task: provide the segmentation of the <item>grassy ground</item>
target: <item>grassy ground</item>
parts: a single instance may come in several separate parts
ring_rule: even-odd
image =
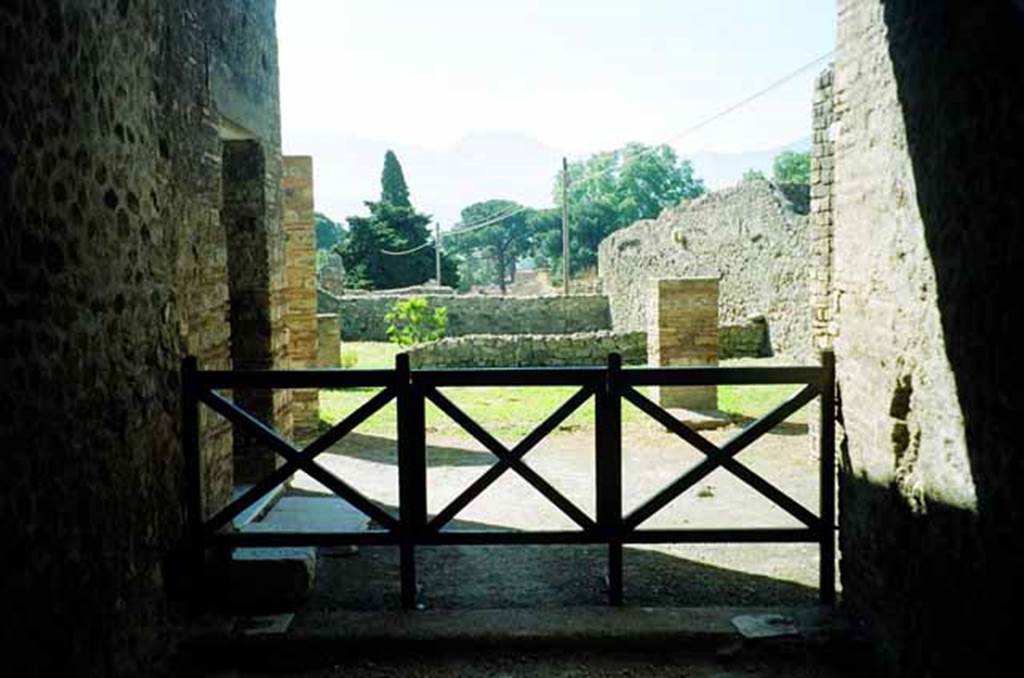
[[[515,436],[525,435],[573,394],[576,389],[568,387],[473,387],[443,389],[443,393],[474,419],[494,433]],[[719,388],[719,406],[724,412],[741,417],[757,417],[767,412],[797,390],[795,385],[766,385],[762,386],[723,386]],[[393,344],[369,342],[346,342],[342,348],[343,364],[348,367],[368,369],[392,367],[399,348]],[[321,391],[321,418],[327,425],[337,422],[373,395],[376,388]],[[394,436],[395,431],[395,405],[390,403],[357,429],[366,434]],[[593,399],[590,399],[559,427],[563,431],[591,430],[594,424]],[[458,432],[460,428],[432,404],[428,402],[426,416],[428,432],[446,434]],[[623,424],[656,427],[655,423],[627,402],[623,407]],[[806,423],[806,410],[800,410],[788,420],[797,423]],[[765,364],[758,360],[724,361],[730,365]]]

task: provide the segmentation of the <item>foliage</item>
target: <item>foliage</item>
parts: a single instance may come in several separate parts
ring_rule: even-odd
[[[427,246],[409,254],[399,256],[384,254],[383,250],[403,252],[428,243],[431,217],[418,212],[409,204],[408,191],[397,158],[388,150],[382,175],[381,201],[365,201],[370,214],[366,216],[353,216],[348,218],[349,230],[345,241],[337,248],[346,271],[346,286],[358,289],[383,289],[422,284],[435,276],[435,251],[433,246]],[[453,260],[442,255],[442,276],[445,283],[453,286],[458,283],[458,272]]]
[[[742,182],[747,183],[753,181],[763,181],[767,179],[763,171],[751,168],[746,170],[742,176]]]
[[[704,182],[695,176],[689,160],[680,160],[669,145],[651,147],[632,142],[620,150],[595,154],[584,161],[570,163],[568,168],[569,182],[568,196],[569,206],[571,269],[576,271],[595,266],[599,243],[611,233],[638,220],[657,217],[663,209],[704,194]],[[551,216],[547,214],[548,230],[538,237],[539,253],[546,258],[553,272],[561,268],[560,210],[555,210],[558,215],[558,229],[550,228]],[[554,195],[556,205],[562,205],[562,183],[560,174],[555,180]]]
[[[315,269],[318,274],[326,264],[329,258],[330,254],[328,250],[321,249],[317,249],[316,252],[315,265]]]
[[[325,215],[319,212],[314,212],[316,250],[329,250],[335,249],[344,239],[347,234],[342,224],[335,222]]]
[[[809,184],[810,176],[810,157],[808,152],[783,151],[774,158],[773,165],[773,180],[780,184]]]
[[[340,367],[344,369],[349,369],[355,367],[359,362],[359,355],[357,351],[352,349],[341,350],[340,355]]]
[[[517,260],[529,253],[531,244],[528,210],[523,210],[491,225],[462,234],[457,229],[451,233],[446,241],[448,249],[463,256],[464,269],[476,284],[492,282],[498,285],[504,295],[507,284],[514,281]],[[465,224],[477,224],[522,207],[513,201],[495,199],[473,204],[461,210],[461,221]]]
[[[396,301],[385,315],[385,319],[389,324],[386,331],[390,341],[401,346],[410,346],[418,343],[440,339],[445,335],[447,328],[447,308],[442,306],[432,307],[424,297],[412,297],[408,299]]]
[[[381,181],[382,188],[381,201],[389,203],[397,207],[411,207],[409,192],[400,163],[393,151],[388,150],[385,155]]]

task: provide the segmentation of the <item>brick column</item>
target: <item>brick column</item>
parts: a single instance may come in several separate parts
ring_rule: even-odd
[[[283,160],[282,187],[283,226],[286,240],[285,263],[287,308],[286,323],[289,332],[288,353],[291,369],[303,369],[315,367],[317,362],[316,275],[316,254],[312,166],[312,158],[308,156],[284,156]],[[318,426],[318,395],[316,389],[297,389],[292,392],[292,413],[295,438],[302,439],[315,434]]]
[[[685,366],[718,365],[718,308],[719,278],[684,278],[680,279],[656,279],[652,281],[648,321],[648,363],[653,366]],[[697,410],[717,410],[717,388],[713,386],[695,387],[657,387],[657,401],[664,407]]]

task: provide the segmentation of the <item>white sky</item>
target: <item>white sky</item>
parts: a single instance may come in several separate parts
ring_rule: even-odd
[[[658,143],[834,48],[835,0],[279,0],[277,11],[284,152],[322,155],[325,149],[349,137],[440,150],[472,133],[510,130],[574,155],[621,146],[628,141]],[[735,152],[775,147],[809,136],[811,84],[819,66],[767,96],[676,144],[681,152],[704,150]]]

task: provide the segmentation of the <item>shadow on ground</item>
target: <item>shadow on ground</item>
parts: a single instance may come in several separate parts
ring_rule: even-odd
[[[605,605],[605,547],[601,545],[494,545],[488,546],[429,546],[417,548],[417,576],[427,606],[446,609],[552,607]],[[817,604],[817,589],[790,582],[718,567],[656,551],[627,546],[624,553],[625,604],[635,606],[797,606]],[[317,617],[337,609],[360,610],[400,609],[398,548],[394,547],[362,547],[355,556],[346,548],[321,548],[315,589],[296,619],[300,624],[316,622]],[[468,521],[454,520],[447,529],[498,532],[512,532],[509,528]],[[381,506],[395,515],[395,507]]]
[[[324,453],[397,466],[397,445],[393,437],[371,435],[352,432]],[[427,444],[426,449],[427,467],[491,466],[498,460],[491,452],[454,447],[431,445]]]

